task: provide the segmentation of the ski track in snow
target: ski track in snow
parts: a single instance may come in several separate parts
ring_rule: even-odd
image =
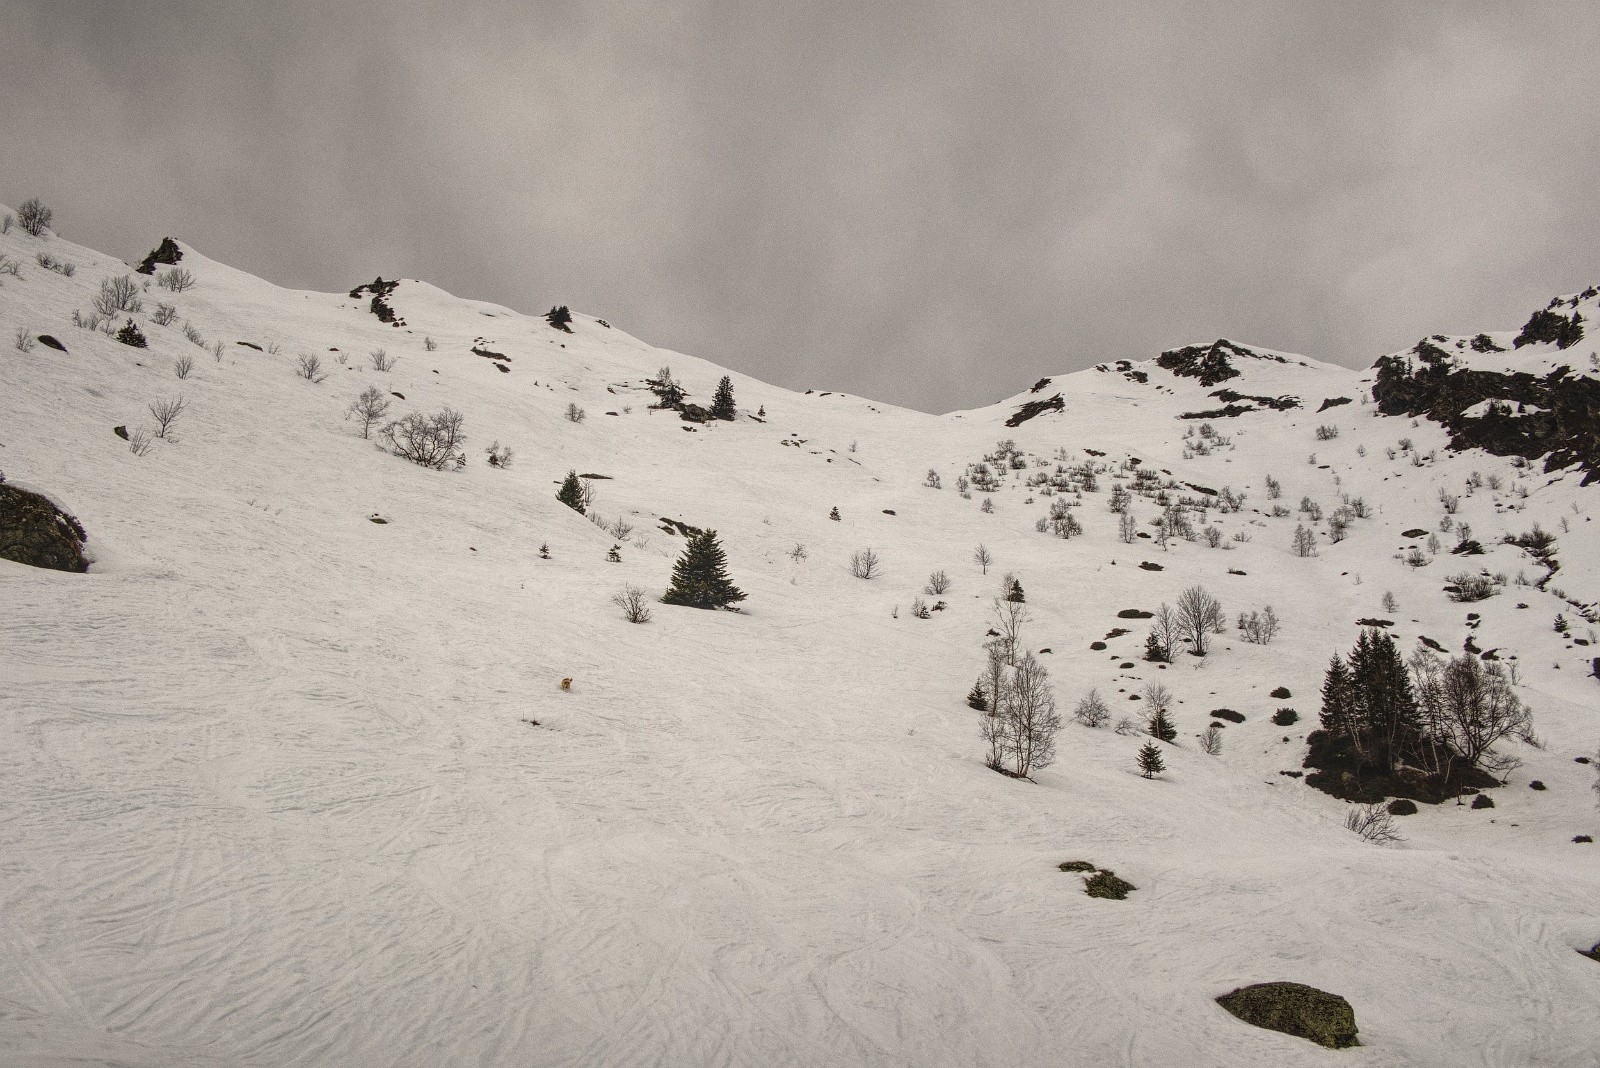
[[[1343,829],[1343,805],[1275,772],[1298,766],[1322,667],[1387,587],[1402,592],[1401,633],[1462,640],[1462,610],[1436,593],[1449,562],[1413,574],[1391,559],[1400,531],[1438,506],[1384,481],[1382,444],[1404,434],[1435,448],[1443,435],[1352,406],[1298,414],[1293,458],[1238,419],[1241,450],[1181,464],[1177,412],[1202,400],[1102,386],[1086,371],[1064,415],[1004,429],[1011,404],[939,420],[843,397],[800,397],[736,376],[741,406],[767,405],[770,421],[682,431],[636,385],[668,361],[703,399],[720,370],[581,321],[562,351],[545,326],[406,282],[394,300],[437,354],[337,295],[286,293],[190,253],[200,285],[176,300],[210,338],[284,342],[281,357],[230,346],[220,362],[159,327],[142,355],[63,323],[118,263],[59,242],[81,266],[75,282],[37,270],[0,292],[0,329],[26,320],[67,340],[71,357],[0,355],[0,459],[9,476],[56,491],[88,527],[98,564],[82,577],[0,566],[0,1064],[24,1066],[577,1065],[1322,1065],[1596,1066],[1596,967],[1571,949],[1600,937],[1600,861],[1567,840],[1595,823],[1577,753],[1595,748],[1592,681],[1546,625],[1555,599],[1522,587],[1483,605],[1479,644],[1521,649],[1546,750],[1518,750],[1552,791],[1498,790],[1494,817],[1447,805],[1409,819],[1403,846],[1366,846]],[[1066,544],[1037,533],[1014,488],[989,517],[949,487],[999,437],[1047,456],[1060,446],[1147,455],[1199,483],[1258,487],[1262,470],[1327,501],[1333,484],[1299,454],[1319,449],[1381,513],[1314,561],[1290,559],[1285,521],[1227,520],[1256,537],[1233,553],[1117,543],[1102,493],[1085,498],[1086,537]],[[979,669],[988,601],[1003,570],[1022,576],[1064,712],[1092,684],[1121,716],[1144,680],[1172,686],[1183,736],[1157,781],[1133,773],[1134,739],[1067,725],[1059,764],[1024,784],[988,772],[964,693]],[[1130,604],[1151,607],[1197,580],[1219,591],[1229,612],[1274,602],[1286,623],[1270,650],[1222,636],[1215,655],[1159,674],[1138,658],[1141,623],[1104,653],[1086,651]],[[402,410],[452,403],[468,413],[473,451],[495,436],[519,450],[511,471],[423,472],[362,443],[338,413],[369,380],[407,394]],[[681,540],[656,528],[661,515],[720,528],[748,602],[741,616],[656,606],[652,624],[630,628],[608,604],[623,580],[661,590]],[[1351,999],[1365,1045],[1338,1053],[1240,1024],[1211,1000],[1235,986],[1274,978],[1308,982]],[[553,481],[569,468],[608,472],[596,507],[651,535],[618,566],[602,562],[613,539],[553,502]],[[137,459],[108,430],[180,386],[194,404],[175,440]],[[403,360],[388,377],[333,365],[322,388],[293,378],[291,352],[387,346]],[[1123,903],[1090,899],[1056,863],[1080,857],[1114,868],[1141,888]],[[1246,392],[1284,392],[1304,378],[1353,394],[1352,371],[1267,367]],[[1198,754],[1191,737],[1219,705],[1246,710],[1220,759]],[[911,620],[908,604],[934,566],[956,578],[946,612]],[[1561,584],[1592,598],[1583,527],[1563,539]],[[863,584],[843,571],[848,552],[871,545],[885,556],[887,575]],[[463,351],[486,330],[516,358],[509,378]],[[1275,728],[1266,691],[1287,681],[1303,721]],[[1128,424],[1131,403],[1158,409],[1160,441]],[[1579,491],[1559,485],[1538,502],[1550,525]],[[174,353],[196,356],[195,379],[178,384],[166,369]],[[1311,444],[1310,426],[1338,418],[1344,438]],[[997,552],[987,577],[968,558],[980,539]],[[942,494],[918,485],[929,465],[946,472]],[[571,398],[589,407],[584,425],[559,417]],[[1452,477],[1495,460],[1445,459]],[[1537,599],[1537,629],[1509,607]]]

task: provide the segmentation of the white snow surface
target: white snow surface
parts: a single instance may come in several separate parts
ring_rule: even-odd
[[[1004,404],[936,417],[836,393],[796,394],[645,343],[578,313],[570,336],[517,313],[405,280],[389,300],[408,325],[382,326],[361,299],[281,289],[183,248],[192,291],[144,293],[142,351],[69,322],[125,264],[54,236],[0,235],[22,277],[0,275],[0,471],[49,494],[84,523],[95,563],[81,576],[0,562],[0,1065],[408,1065],[1600,1065],[1600,966],[1573,951],[1600,940],[1600,855],[1593,766],[1574,762],[1600,745],[1592,629],[1559,597],[1596,602],[1595,488],[1481,453],[1449,454],[1439,426],[1377,416],[1362,374],[1301,357],[1252,364],[1228,389],[1302,399],[1303,407],[1211,421],[1230,443],[1184,460],[1185,412],[1220,406],[1207,389],[1144,362],[1145,385],[1109,368],[1066,375]],[[1348,807],[1297,779],[1326,661],[1383,616],[1408,650],[1423,633],[1456,652],[1468,637],[1515,665],[1542,745],[1510,744],[1522,763],[1485,811],[1448,803],[1400,820],[1405,842],[1376,847],[1344,829]],[[1121,717],[1147,681],[1172,688],[1180,734],[1158,779],[1136,774],[1137,738],[1067,723],[1056,764],[1021,782],[986,769],[970,688],[1002,571],[1022,580],[1033,619],[1023,640],[1048,665],[1064,713],[1093,686]],[[1051,501],[1021,484],[1061,450],[1074,462],[1138,459],[1187,483],[1248,494],[1243,512],[1211,515],[1230,548],[1119,542],[1106,473],[1076,511],[1088,533],[1066,542],[1033,529]],[[1221,635],[1211,655],[1160,668],[1141,660],[1146,625],[1116,612],[1154,608],[1197,583],[1234,613],[1273,604],[1284,630],[1269,647]],[[609,599],[625,582],[662,592],[683,541],[659,517],[717,529],[747,600],[738,614],[657,605],[648,625],[628,625]],[[368,384],[406,395],[391,414],[450,406],[465,414],[470,463],[461,471],[425,471],[362,439],[343,409]],[[1304,982],[1349,998],[1363,1046],[1338,1052],[1240,1023],[1214,997],[1268,979]],[[1546,591],[1514,584],[1481,604],[1453,604],[1440,590],[1458,570],[1543,574],[1523,551],[1497,542],[1537,523],[1557,535],[1562,568]],[[1299,514],[1268,516],[1265,476],[1282,480],[1284,505],[1362,495],[1374,514],[1309,560],[1290,552]],[[650,407],[643,381],[666,363],[701,404],[729,372],[741,412],[737,421],[695,427]],[[1442,487],[1489,551],[1407,567],[1397,556],[1438,528]],[[953,483],[1002,438],[1044,463],[1007,476],[987,515]],[[137,457],[111,428],[150,426],[147,403],[182,394],[190,407],[171,435]],[[623,540],[554,500],[567,470],[598,474],[596,510],[635,529]],[[1126,901],[1095,900],[1058,863],[1074,858],[1110,868],[1139,887]],[[922,621],[908,610],[933,568],[953,577],[947,608]],[[1215,758],[1195,743],[1217,706],[1244,712]],[[1058,393],[1066,409],[1005,428],[1018,403]],[[870,547],[884,560],[881,578],[852,579],[847,557]],[[71,351],[11,346],[17,328],[57,336]],[[320,385],[295,375],[298,358],[316,354],[328,376]],[[72,279],[35,265],[41,249],[77,265]],[[483,462],[492,440],[516,450],[507,471]],[[224,347],[219,358],[183,339],[184,322]],[[474,343],[512,357],[509,375],[470,350]],[[373,372],[368,351],[400,357],[392,373]],[[179,310],[165,328],[149,318],[161,299]],[[971,559],[980,541],[996,559],[987,575]]]

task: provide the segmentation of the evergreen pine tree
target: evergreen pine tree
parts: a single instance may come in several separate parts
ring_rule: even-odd
[[[1019,580],[1012,578],[1006,599],[1011,602],[1020,603],[1025,603],[1025,595],[1023,589]]]
[[[1420,732],[1419,711],[1408,672],[1391,635],[1379,628],[1367,628],[1361,635],[1350,657],[1355,711],[1360,727],[1391,770],[1398,763],[1402,748]]]
[[[542,543],[539,549],[539,554],[541,559],[550,559],[549,549],[547,543]]]
[[[1177,731],[1163,709],[1158,708],[1148,720],[1148,733],[1154,737],[1169,743],[1173,742],[1177,736]]]
[[[976,682],[967,696],[967,702],[970,708],[980,711],[989,711],[988,696],[981,676]]]
[[[1337,734],[1353,736],[1358,726],[1355,715],[1354,700],[1354,683],[1348,666],[1342,657],[1334,654],[1329,663],[1322,689],[1322,705],[1320,716],[1322,728]]]
[[[553,327],[564,332],[571,333],[570,324],[572,320],[571,314],[567,306],[554,306],[546,315],[547,322]]]
[[[608,562],[621,562],[620,549],[620,545],[615,543],[608,552],[607,557]]]
[[[714,529],[691,535],[685,550],[674,566],[672,586],[662,598],[664,603],[707,609],[721,608],[744,599],[746,595],[731,583],[726,571],[726,555],[718,543]]]
[[[1157,632],[1153,629],[1147,636],[1145,647],[1145,660],[1152,662],[1161,663],[1170,661],[1170,652],[1162,642]]]
[[[765,418],[766,416],[764,405],[759,407],[757,414],[759,418]]]
[[[730,421],[736,418],[736,410],[730,376],[723,376],[714,395],[711,411],[711,418]]]
[[[1153,742],[1148,742],[1138,751],[1138,764],[1143,777],[1152,778],[1157,774],[1165,770],[1162,755],[1158,746]]]
[[[559,502],[577,511],[581,514],[586,513],[583,501],[583,489],[575,470],[569,470],[556,496]]]
[[[837,505],[831,508],[829,515],[829,518],[834,521],[841,521],[841,517]]]

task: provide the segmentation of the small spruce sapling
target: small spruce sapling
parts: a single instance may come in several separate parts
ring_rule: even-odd
[[[570,334],[572,331],[570,327],[572,317],[567,305],[554,306],[545,316],[548,323],[554,328]]]
[[[718,542],[715,530],[706,530],[692,536],[674,567],[672,586],[662,598],[664,603],[707,609],[724,608],[744,599],[746,595],[732,584],[726,571],[726,554]]]
[[[582,514],[586,514],[583,489],[575,470],[569,470],[557,494],[557,501]]]
[[[1165,770],[1163,758],[1159,748],[1152,742],[1146,742],[1138,753],[1138,765],[1142,776],[1149,779]]]

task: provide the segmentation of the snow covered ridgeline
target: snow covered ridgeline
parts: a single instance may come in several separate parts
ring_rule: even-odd
[[[363,296],[285,292],[180,246],[188,287],[135,289],[144,350],[72,324],[128,266],[54,236],[0,235],[21,276],[0,275],[0,334],[63,341],[0,354],[0,467],[82,519],[95,560],[86,576],[0,564],[4,869],[0,884],[0,1063],[253,1064],[555,1062],[1032,1064],[1085,1062],[1310,1064],[1328,1056],[1305,1040],[1247,1027],[1213,1000],[1261,981],[1299,982],[1348,999],[1364,1044],[1338,1054],[1354,1064],[1584,1063],[1593,929],[1593,792],[1592,639],[1576,605],[1595,601],[1590,493],[1573,475],[1450,450],[1444,430],[1360,403],[1371,378],[1310,360],[1240,362],[1240,376],[1210,388],[1151,363],[1054,378],[1062,408],[1004,429],[1020,402],[936,418],[847,397],[790,394],[571,314],[570,330],[403,280],[385,299],[405,327],[383,323]],[[1540,743],[1508,747],[1523,763],[1486,811],[1445,804],[1396,819],[1406,841],[1379,848],[1345,829],[1348,806],[1296,781],[1326,665],[1376,616],[1408,652],[1424,636],[1458,656],[1468,640],[1516,668]],[[997,579],[972,558],[977,545],[1028,589],[1023,651],[1044,665],[1064,709],[1096,688],[1116,718],[1142,719],[1148,686],[1166,688],[1173,743],[1067,723],[1051,766],[1019,781],[985,769],[980,714],[959,701],[981,669]],[[405,413],[460,412],[465,467],[431,471],[396,458],[344,413],[370,387]],[[744,611],[734,615],[658,604],[688,538],[660,518],[718,533]],[[1197,584],[1218,597],[1228,625],[1205,658],[1142,659],[1149,613]],[[739,417],[687,424],[645,385],[666,364],[695,401],[729,374]],[[1082,856],[1139,889],[1124,901],[1096,898],[1058,864]],[[1219,387],[1303,404],[1201,421]],[[593,473],[602,528],[554,499],[566,471]],[[1462,605],[1442,588],[1464,568],[1487,573],[1499,595]],[[989,488],[954,486],[1001,438],[1015,444]],[[1244,640],[1235,617],[1272,605],[1282,625],[1269,646]],[[1536,523],[1556,539],[1556,577],[1513,544]],[[610,600],[627,584],[650,592],[653,620],[635,627]],[[950,583],[925,619],[907,610],[936,570]],[[162,439],[149,406],[181,396],[185,407]],[[1347,495],[1367,508],[1335,541],[1332,520]],[[1136,754],[1158,743],[1165,770],[1144,779]],[[1200,738],[1219,709],[1223,745],[1211,756]],[[1483,555],[1452,557],[1464,523]],[[849,561],[871,549],[875,577],[854,578]],[[113,428],[152,431],[141,454]],[[1063,538],[1049,515],[1060,509],[1082,529]],[[489,443],[516,451],[511,466],[489,464]]]

